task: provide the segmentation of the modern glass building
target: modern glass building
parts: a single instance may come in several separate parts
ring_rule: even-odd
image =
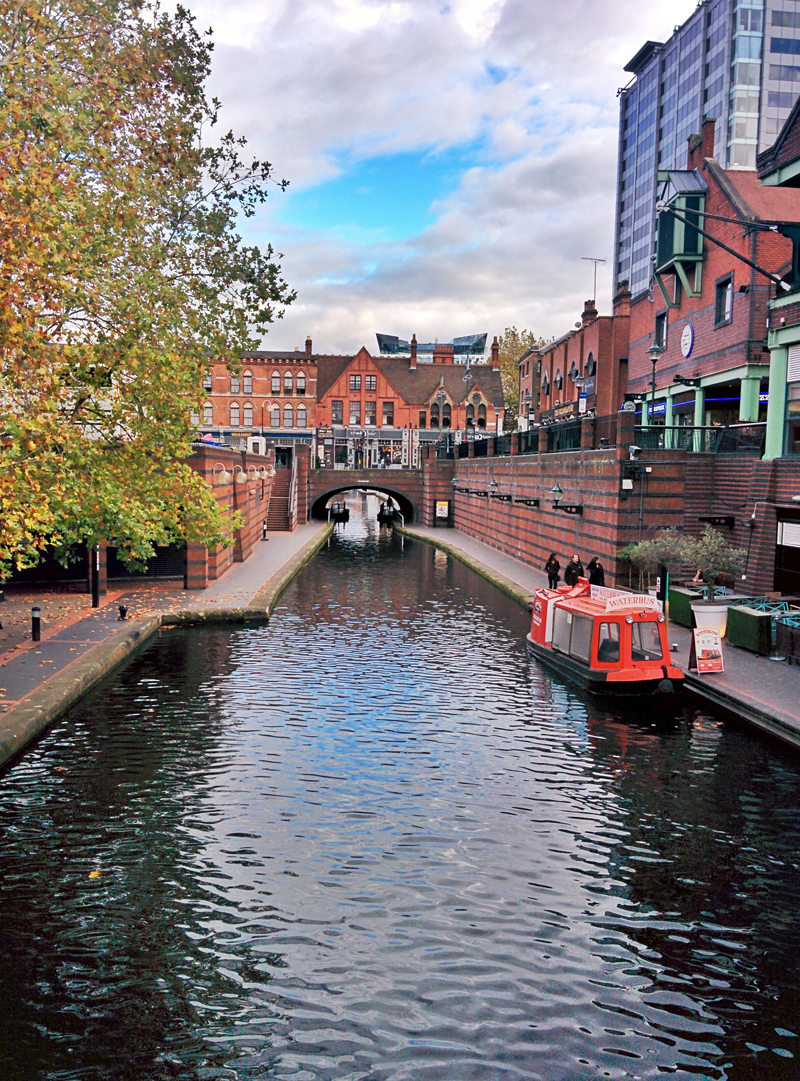
[[[434,352],[439,345],[452,345],[452,350],[454,357],[469,357],[472,363],[478,363],[482,361],[486,352],[487,333],[457,337],[448,343],[419,343],[416,348],[419,363],[432,362]],[[376,333],[380,355],[408,355],[411,350],[411,343],[392,335]]]
[[[615,251],[616,283],[627,279],[634,296],[650,288],[653,267],[656,184],[658,170],[685,169],[688,135],[699,132],[704,118],[717,119],[715,157],[724,168],[754,169],[756,154],[772,144],[800,91],[800,0],[702,0],[693,14],[665,43],[647,41],[625,68],[633,78],[621,91]]]

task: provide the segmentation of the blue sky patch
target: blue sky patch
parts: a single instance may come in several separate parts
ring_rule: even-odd
[[[398,153],[344,164],[340,177],[305,190],[292,192],[291,186],[279,212],[279,220],[304,229],[329,230],[346,235],[352,240],[373,243],[377,240],[394,242],[416,236],[436,220],[430,209],[434,202],[445,198],[457,189],[463,174],[481,160],[481,147],[476,143],[435,153]]]

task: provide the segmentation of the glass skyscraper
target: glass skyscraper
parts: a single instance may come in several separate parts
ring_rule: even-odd
[[[648,41],[625,68],[634,77],[620,92],[620,118],[615,247],[615,282],[627,279],[634,296],[650,288],[654,245],[656,183],[658,169],[685,169],[689,134],[700,131],[704,118],[716,118],[715,158],[723,167],[755,169],[756,154],[772,144],[800,91],[800,0],[701,0],[694,14],[664,43]]]

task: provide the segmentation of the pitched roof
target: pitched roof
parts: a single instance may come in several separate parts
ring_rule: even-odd
[[[800,188],[769,186],[762,184],[754,170],[725,170],[713,159],[705,159],[704,166],[717,182],[724,193],[743,219],[761,222],[800,222]]]
[[[410,405],[425,406],[437,389],[443,375],[445,389],[452,402],[459,403],[464,400],[466,389],[464,378],[466,366],[462,364],[421,364],[415,369],[410,368],[408,358],[381,357],[373,359],[400,396]],[[470,386],[470,391],[479,388],[490,403],[499,408],[505,406],[500,371],[492,369],[490,365],[470,365],[473,381]]]
[[[797,160],[800,143],[798,136],[800,120],[800,98],[798,98],[784,123],[774,144],[757,155],[756,161],[759,179],[786,165],[790,164]]]
[[[314,358],[318,365],[317,388],[317,399],[320,400],[342,374],[353,360],[355,355],[319,355]]]

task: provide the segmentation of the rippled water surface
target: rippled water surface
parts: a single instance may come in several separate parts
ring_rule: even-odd
[[[799,761],[758,737],[691,709],[670,725],[593,707],[524,656],[525,613],[468,570],[425,545],[383,536],[355,521],[293,583],[269,627],[170,631],[75,709],[0,780],[0,1077],[5,1081],[154,1081],[158,1079],[353,1079],[397,1081],[694,1077],[800,1078]]]

